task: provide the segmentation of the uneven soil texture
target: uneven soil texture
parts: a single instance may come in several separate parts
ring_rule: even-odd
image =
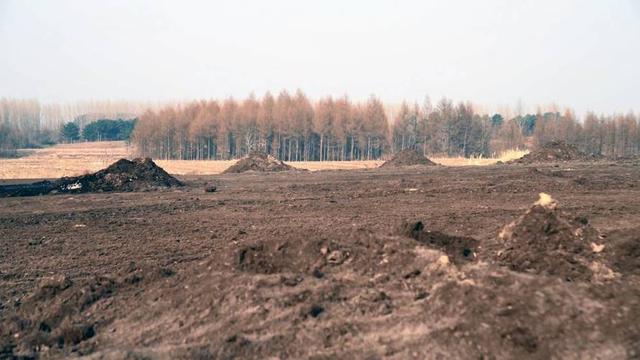
[[[407,149],[401,151],[397,153],[389,160],[383,163],[380,167],[401,167],[405,166],[426,165],[437,165],[426,157],[413,149]]]
[[[569,144],[563,141],[552,141],[545,144],[540,148],[533,151],[525,155],[521,158],[510,161],[509,163],[527,164],[546,163],[576,161],[586,161],[599,159],[598,157],[593,155],[589,155],[581,152],[576,146]]]
[[[181,178],[185,185],[151,192],[106,192],[0,198],[0,358],[177,359],[336,359],[565,358],[636,359],[640,356],[640,166],[630,162],[600,162],[476,167],[415,167],[344,171],[229,174]],[[206,185],[214,183],[216,192],[205,192]]]
[[[250,171],[259,172],[276,172],[298,170],[298,169],[286,164],[280,160],[272,156],[262,152],[251,152],[251,153],[237,162],[233,165],[226,169],[223,173],[241,173]]]
[[[65,177],[52,181],[45,180],[40,182],[28,184],[0,185],[0,197],[19,196],[28,196],[43,195],[53,193],[119,192],[142,191],[157,190],[155,189],[183,186],[181,182],[156,165],[150,158],[138,158],[133,160],[121,159],[104,169],[94,173],[76,177]]]

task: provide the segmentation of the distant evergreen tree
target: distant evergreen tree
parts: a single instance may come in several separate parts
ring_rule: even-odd
[[[138,119],[130,120],[120,120],[100,119],[85,126],[82,132],[83,138],[88,141],[108,141],[129,140]]]
[[[521,124],[523,131],[524,136],[528,136],[532,135],[535,129],[536,125],[537,118],[536,115],[530,114],[528,114],[523,117],[522,116]]]
[[[502,115],[495,113],[491,118],[491,122],[492,126],[497,127],[499,127],[503,125],[504,119]]]
[[[74,142],[80,139],[80,129],[78,125],[76,123],[72,122],[67,122],[69,123],[64,124],[61,130],[61,136],[64,141],[69,142]]]

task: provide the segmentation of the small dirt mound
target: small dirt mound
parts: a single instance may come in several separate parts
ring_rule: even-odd
[[[497,252],[496,259],[499,264],[507,267],[514,271],[521,272],[557,276],[569,281],[575,281],[580,280],[587,281],[595,277],[606,276],[610,270],[599,262],[604,247],[596,231],[588,225],[587,219],[574,219],[557,209],[557,202],[548,195],[541,193],[539,201],[535,203],[520,217],[503,228],[499,236],[503,248]]]
[[[592,160],[594,157],[583,153],[574,146],[563,141],[551,141],[542,146],[541,148],[527,154],[521,158],[510,161],[508,163],[528,164],[550,162],[580,161],[581,160]]]
[[[400,167],[404,166],[425,165],[432,166],[436,164],[421,154],[416,151],[412,149],[407,149],[394,154],[393,158],[383,163],[380,167]]]
[[[252,152],[246,157],[240,160],[230,167],[226,169],[223,173],[241,173],[249,171],[264,172],[276,172],[296,170],[297,169],[268,154],[260,152]]]
[[[55,181],[46,181],[28,184],[0,186],[0,196],[25,196],[42,195],[52,193],[120,192],[142,191],[173,187],[184,186],[181,182],[156,165],[151,158],[138,158],[133,160],[121,159],[106,168],[95,173],[76,177],[65,177]]]
[[[398,234],[413,238],[422,244],[431,248],[444,252],[451,259],[453,263],[460,265],[466,263],[476,260],[476,249],[479,244],[477,240],[472,238],[454,236],[435,231],[428,231],[424,229],[424,224],[420,221],[412,221],[408,222],[403,222],[398,229]]]

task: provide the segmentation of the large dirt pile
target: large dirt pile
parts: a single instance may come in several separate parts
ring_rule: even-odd
[[[383,163],[380,167],[398,167],[420,165],[427,165],[431,166],[436,164],[424,156],[413,149],[406,149],[399,152],[394,155],[393,158]]]
[[[497,263],[519,272],[557,276],[569,281],[584,280],[590,280],[595,277],[612,275],[611,271],[600,262],[604,245],[595,230],[589,226],[586,219],[573,219],[558,209],[556,201],[546,194],[542,193],[539,201],[535,203],[520,217],[503,228],[499,236],[502,243],[502,249],[496,253]]]
[[[142,191],[158,188],[164,188],[182,186],[181,182],[169,174],[163,169],[158,166],[149,158],[138,158],[133,160],[121,159],[108,167],[95,173],[78,177],[68,178],[64,178],[60,180],[61,184],[60,189],[62,191],[76,190],[79,192]]]
[[[115,191],[119,192],[140,191],[182,186],[183,184],[154,163],[151,158],[138,158],[133,160],[121,159],[106,168],[95,173],[76,177],[67,177],[52,181],[46,181],[28,184],[0,186],[0,196],[26,196],[41,195],[51,193],[75,193],[98,192],[110,192]]]
[[[264,172],[275,172],[296,170],[296,168],[290,166],[270,155],[262,152],[253,152],[225,170],[223,173],[241,173],[249,171]]]
[[[594,157],[583,153],[574,146],[563,141],[552,141],[543,145],[541,148],[527,154],[521,158],[510,161],[509,163],[528,164],[536,163],[553,162],[578,161],[583,160],[590,160]]]

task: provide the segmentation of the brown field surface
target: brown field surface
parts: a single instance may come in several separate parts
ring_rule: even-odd
[[[97,171],[122,158],[131,158],[135,156],[135,149],[120,140],[111,142],[90,142],[71,144],[60,144],[48,148],[29,150],[24,150],[25,156],[17,159],[0,159],[0,179],[33,179],[56,178],[64,176],[75,176]],[[156,163],[172,174],[179,175],[214,175],[220,173],[236,162],[236,160],[218,161],[157,160]],[[292,166],[313,171],[324,170],[348,170],[376,168],[384,162],[380,160],[362,161],[288,162]],[[511,151],[495,158],[434,157],[432,160],[442,165],[448,166],[489,165],[494,164],[499,160],[504,161],[520,157],[526,153],[522,151]]]
[[[596,162],[529,165],[442,166],[277,173],[255,173],[177,176],[186,186],[164,190],[120,193],[63,194],[17,198],[0,198],[0,358],[185,359],[419,359],[456,358],[535,359],[566,358],[634,359],[640,354],[640,227],[640,168],[637,162],[600,161]],[[560,209],[529,208],[543,190],[558,200]],[[500,235],[505,224],[520,220],[507,245]],[[216,192],[204,192],[212,184]]]

